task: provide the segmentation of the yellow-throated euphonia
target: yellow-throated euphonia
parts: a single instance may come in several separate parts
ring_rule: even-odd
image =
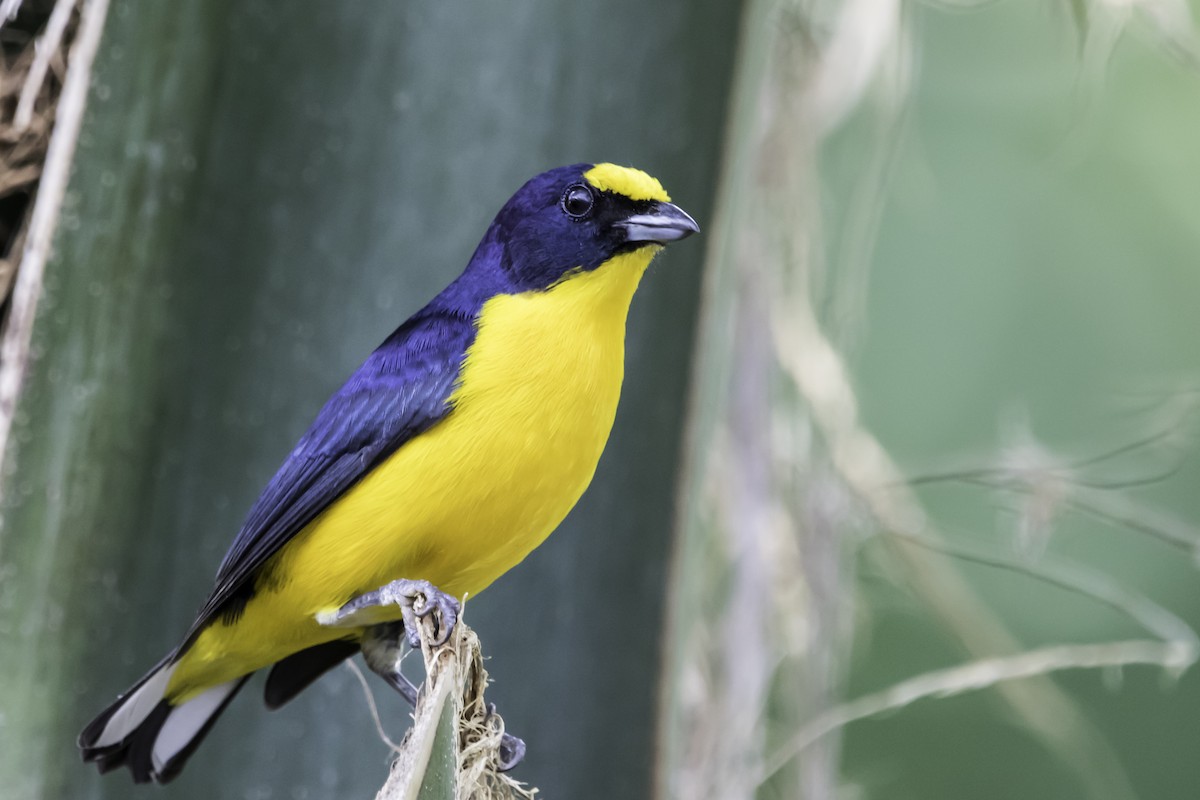
[[[369,628],[406,619],[413,634],[411,590],[442,596],[442,613],[452,618],[456,603],[443,600],[477,594],[530,553],[559,525],[591,481],[613,423],[623,377],[624,341],[628,306],[646,268],[663,245],[698,231],[693,218],[672,203],[658,181],[639,170],[603,163],[557,167],[530,180],[501,208],[462,274],[383,342],[331,397],[257,500],[217,572],[214,589],[181,644],[89,725],[78,738],[84,757],[104,770],[127,765],[136,781],[171,779],[251,672],[272,666],[265,690],[268,706],[277,707],[361,646]]]

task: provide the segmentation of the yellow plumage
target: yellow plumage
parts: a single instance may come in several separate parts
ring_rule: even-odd
[[[623,375],[625,323],[631,299],[647,266],[660,247],[647,246],[616,257],[592,271],[572,273],[546,291],[496,296],[485,303],[478,319],[479,333],[467,353],[449,417],[404,445],[302,531],[267,566],[278,581],[261,586],[232,625],[219,620],[205,629],[179,661],[165,694],[174,703],[183,702],[207,688],[268,665],[299,650],[354,633],[321,625],[317,619],[355,596],[401,578],[421,577],[456,597],[480,592],[539,545],[565,517],[590,482],[614,421]],[[609,170],[587,179],[599,188],[615,186],[627,195],[666,196],[660,186]],[[379,609],[379,621],[399,619],[399,609]]]

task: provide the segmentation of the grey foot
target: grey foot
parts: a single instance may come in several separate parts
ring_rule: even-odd
[[[459,601],[424,580],[401,579],[353,598],[334,612],[317,618],[321,624],[336,627],[361,627],[378,624],[381,620],[379,610],[386,607],[399,607],[409,644],[415,649],[420,649],[419,622],[437,610],[438,633],[433,645],[438,646],[447,642],[456,624],[460,609]],[[421,608],[415,608],[418,597],[422,602]]]
[[[526,753],[526,745],[522,739],[505,732],[502,737],[499,749],[499,759],[498,770],[503,773],[507,772],[514,768],[524,760]],[[489,716],[495,713],[495,704],[488,704]]]
[[[362,640],[362,650],[365,661],[370,669],[381,677],[411,705],[415,708],[420,690],[400,671],[401,640],[402,632],[398,623],[379,625],[369,630]],[[508,733],[504,733],[499,749],[498,771],[507,772],[523,761],[526,753],[526,746],[523,740]],[[495,705],[488,705],[489,716],[495,712]]]
[[[507,772],[519,765],[525,759],[526,746],[523,740],[506,732],[503,736],[500,748],[500,759],[499,772]]]

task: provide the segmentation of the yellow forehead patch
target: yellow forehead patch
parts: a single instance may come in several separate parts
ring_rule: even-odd
[[[658,180],[638,169],[624,167],[609,163],[602,163],[594,166],[584,174],[584,178],[594,187],[601,191],[610,191],[635,200],[649,200],[669,202],[670,198]]]

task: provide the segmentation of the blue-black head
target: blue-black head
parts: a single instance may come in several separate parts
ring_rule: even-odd
[[[573,272],[594,270],[621,253],[647,247],[656,248],[698,232],[694,219],[673,203],[658,181],[639,170],[605,163],[568,165],[545,172],[528,181],[505,205],[497,215],[476,257],[491,249],[491,257],[499,256],[508,282],[517,290],[528,291],[548,288]]]

